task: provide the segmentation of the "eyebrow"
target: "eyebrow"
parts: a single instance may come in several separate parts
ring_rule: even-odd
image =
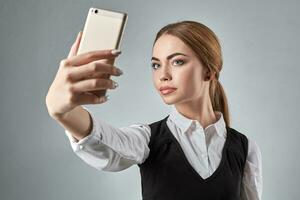
[[[171,59],[172,58],[175,56],[179,55],[188,56],[182,53],[177,52],[172,54],[168,56],[167,55],[167,60]],[[159,61],[159,59],[155,57],[152,57],[151,60],[155,60]]]

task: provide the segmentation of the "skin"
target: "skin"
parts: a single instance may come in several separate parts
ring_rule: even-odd
[[[82,32],[80,32],[77,37],[70,50],[68,57],[62,60],[61,61],[56,75],[48,91],[45,101],[49,115],[54,119],[62,126],[71,133],[74,138],[78,141],[90,134],[93,126],[91,117],[87,111],[80,106],[84,104],[103,104],[107,99],[97,96],[105,89],[115,89],[114,81],[107,76],[108,74],[112,76],[120,76],[120,74],[117,67],[112,65],[115,59],[119,54],[114,54],[109,50],[97,50],[77,55],[78,48],[81,40]]]
[[[178,112],[179,112],[187,118],[195,120],[199,122],[204,129],[209,125],[216,122],[217,118],[212,106],[209,94],[209,86],[211,77],[207,69],[203,67],[202,63],[196,56],[194,52],[178,38],[168,34],[164,34],[154,44],[152,52],[152,79],[155,87],[165,103],[169,105],[174,104]],[[163,86],[169,86],[177,88],[175,91],[164,96],[158,89]],[[168,60],[167,57],[175,53],[181,53],[187,55],[176,55]]]
[[[82,34],[82,32],[80,32],[70,50],[68,57],[62,60],[61,60],[59,68],[54,80],[49,89],[46,99],[46,104],[50,115],[56,118],[64,118],[72,110],[79,105],[88,104],[96,104],[103,103],[106,99],[97,97],[97,91],[105,89],[115,89],[113,80],[108,78],[107,74],[115,76],[119,76],[118,69],[117,67],[112,65],[117,55],[112,54],[111,50],[100,50],[92,51],[77,55],[78,50]]]

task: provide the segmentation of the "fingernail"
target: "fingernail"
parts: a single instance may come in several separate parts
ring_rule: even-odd
[[[121,74],[122,76],[123,72],[121,69],[117,68],[117,72],[120,76]]]
[[[118,87],[118,83],[114,81],[113,84],[114,89],[115,88]]]
[[[105,96],[106,100],[109,100],[111,98],[109,97],[111,96],[107,95]]]
[[[121,50],[115,49],[110,52],[114,55],[118,55],[121,54]]]
[[[108,100],[109,98],[109,96],[107,95],[103,97],[101,97],[99,98],[99,102],[104,102]]]

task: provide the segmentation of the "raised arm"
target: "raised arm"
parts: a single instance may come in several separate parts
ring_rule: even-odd
[[[90,134],[78,141],[67,129],[65,132],[68,137],[73,150],[77,156],[91,166],[99,170],[110,171],[121,171],[135,164],[143,163],[149,154],[148,142],[149,143],[151,133],[150,128],[147,124],[136,123],[126,127],[117,128],[98,118],[96,119],[93,113],[87,108],[83,107],[91,116],[93,126]]]
[[[104,90],[111,89],[115,89],[117,85],[116,82],[110,79],[110,75],[120,76],[123,71],[112,65],[115,59],[120,53],[120,51],[106,50],[93,51],[77,55],[76,56],[81,37],[81,33],[79,33],[76,40],[72,46],[68,57],[60,62],[60,66],[53,82],[50,87],[46,97],[46,105],[50,116],[54,119],[64,128],[70,139],[74,151],[84,160],[92,166],[101,169],[114,171],[123,169],[133,164],[142,162],[148,154],[147,138],[149,137],[149,129],[142,126],[136,126],[132,125],[131,127],[116,128],[106,123],[102,120],[96,120],[91,113],[82,105],[91,104],[103,104],[107,99],[102,95]]]

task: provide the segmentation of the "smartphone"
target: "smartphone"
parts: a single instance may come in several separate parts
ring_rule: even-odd
[[[81,54],[87,52],[97,50],[116,49],[120,49],[120,45],[127,21],[128,17],[126,13],[122,12],[116,11],[100,8],[91,7],[88,12],[82,35],[77,54]],[[106,95],[107,90],[101,90],[97,91],[90,91],[99,97]],[[110,60],[104,59],[99,62],[107,63],[113,65],[115,60]],[[103,74],[102,78],[110,78],[110,74]]]

